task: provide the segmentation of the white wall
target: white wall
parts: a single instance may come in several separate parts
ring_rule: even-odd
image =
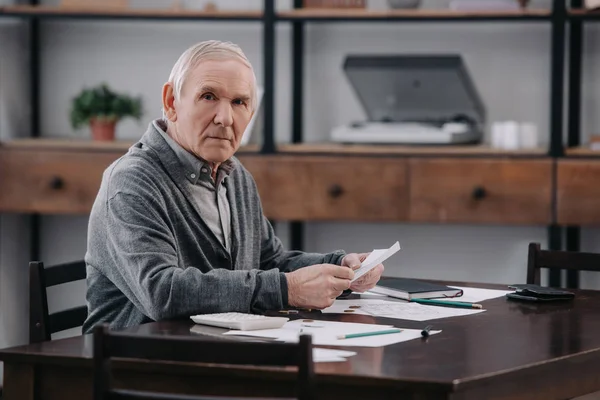
[[[333,126],[365,117],[341,70],[341,65],[346,53],[403,53],[458,52],[462,54],[487,107],[490,119],[512,119],[533,121],[539,126],[543,143],[548,143],[550,51],[550,29],[547,23],[514,24],[510,23],[320,24],[307,25],[306,48],[305,137],[307,141],[324,141]],[[143,96],[146,112],[141,123],[126,121],[118,126],[118,139],[135,140],[141,136],[150,119],[160,116],[160,91],[174,61],[185,48],[198,41],[214,38],[233,41],[241,45],[255,67],[260,84],[262,80],[262,49],[260,24],[256,22],[233,23],[211,22],[140,22],[74,21],[44,21],[42,29],[42,133],[46,136],[89,136],[86,130],[74,132],[68,124],[69,100],[83,87],[105,81],[122,91]],[[546,246],[546,227],[530,227],[333,223],[309,223],[306,232],[306,245],[308,251],[329,251],[336,248],[344,248],[350,251],[366,251],[400,240],[403,250],[386,266],[389,275],[510,283],[524,280],[527,243],[537,240]],[[83,216],[52,216],[43,218],[42,260],[53,263],[78,259],[84,256],[87,218]],[[279,143],[290,139],[291,112],[290,24],[281,23],[277,26],[276,133]],[[599,82],[592,72],[597,69],[600,55],[597,27],[591,25],[586,33],[583,125],[585,133],[600,129],[599,113],[595,112],[600,92]],[[63,291],[52,307],[58,308],[75,298],[81,301],[85,287],[80,285],[72,290]],[[598,230],[583,230],[583,249],[600,251]],[[585,276],[583,287],[600,287],[599,279]],[[447,5],[447,0],[424,1],[426,7]],[[234,8],[237,1],[216,1],[223,8]],[[385,8],[385,0],[368,2],[371,8]],[[262,1],[246,0],[243,6],[260,7]],[[151,0],[154,6],[169,4],[169,0]],[[5,94],[0,94],[6,107],[12,100]],[[533,1],[534,6],[549,4],[548,0]],[[10,83],[12,75],[1,80],[0,85]],[[135,0],[133,6],[143,6],[146,2]],[[9,44],[0,39],[0,50]],[[279,224],[279,232],[286,228],[286,224]]]

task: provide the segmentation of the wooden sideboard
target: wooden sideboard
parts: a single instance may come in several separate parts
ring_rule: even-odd
[[[253,147],[243,147],[236,155],[256,180],[267,217],[274,220],[311,221],[344,221],[536,225],[561,224],[594,225],[600,223],[600,157],[553,159],[546,156],[543,150],[505,152],[483,147],[438,147],[356,146],[325,144],[303,144],[299,145],[280,145],[278,154],[262,155]],[[113,161],[126,152],[131,142],[102,143],[70,140],[24,139],[3,143],[0,147],[0,179],[3,189],[0,193],[0,212],[53,214],[85,214],[89,212],[95,198],[104,169]]]

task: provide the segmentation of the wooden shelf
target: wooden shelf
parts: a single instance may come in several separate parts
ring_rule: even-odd
[[[516,150],[509,151],[505,150],[492,148],[484,145],[417,146],[395,145],[374,145],[323,143],[304,143],[300,144],[280,144],[276,146],[279,153],[310,154],[337,154],[342,155],[346,154],[377,155],[400,155],[409,156],[413,155],[436,156],[491,156],[496,157],[500,156],[511,157],[538,157],[547,155],[547,149],[543,148],[536,149]]]
[[[568,14],[570,18],[575,19],[600,19],[600,10],[574,9],[568,11]]]
[[[285,20],[321,20],[336,21],[351,20],[355,21],[368,20],[483,20],[549,20],[551,15],[551,11],[542,9],[538,10],[508,11],[497,12],[495,11],[476,11],[470,12],[460,11],[455,11],[447,9],[431,10],[418,9],[412,10],[387,10],[381,11],[358,9],[301,9],[282,12],[278,12],[278,18]]]
[[[565,155],[569,156],[578,157],[600,157],[600,150],[594,150],[588,147],[574,147],[572,148],[565,148]]]
[[[107,141],[105,142],[86,139],[75,138],[71,139],[67,138],[25,138],[5,141],[0,143],[0,149],[29,150],[44,150],[61,151],[84,152],[125,152],[136,142],[132,141]],[[260,151],[257,145],[250,145],[241,147],[238,151],[240,153],[252,153]]]
[[[431,10],[422,9],[410,10],[385,10],[381,11],[358,9],[302,9],[278,12],[276,17],[281,20],[347,21],[380,21],[447,20],[550,20],[551,10],[537,9],[518,11],[486,11],[460,12],[447,9]],[[95,18],[116,19],[211,20],[260,20],[263,15],[262,11],[248,10],[219,10],[212,12],[197,10],[150,9],[95,7],[67,7],[17,5],[0,7],[0,16],[19,17]]]
[[[277,145],[277,152],[283,154],[345,155],[400,155],[409,156],[413,155],[436,156],[477,156],[534,157],[547,156],[546,148],[519,150],[505,150],[492,148],[484,145],[419,146],[391,145],[372,145],[325,143],[313,143],[291,144],[284,143]],[[66,138],[25,138],[11,140],[0,143],[0,148],[32,150],[88,151],[106,152],[125,151],[135,142],[131,141],[121,141],[103,142],[77,138],[72,139]],[[253,144],[240,147],[237,154],[259,154],[260,146]]]
[[[0,16],[31,17],[56,17],[87,18],[136,19],[193,20],[259,20],[263,17],[261,11],[242,10],[238,11],[222,10],[211,12],[200,10],[149,9],[137,9],[133,8],[129,9],[102,7],[62,7],[18,5],[16,6],[10,6],[0,7]]]

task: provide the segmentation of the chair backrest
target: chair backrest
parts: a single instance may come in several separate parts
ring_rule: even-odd
[[[181,362],[238,365],[269,366],[298,366],[296,391],[298,400],[311,400],[315,399],[314,370],[312,355],[312,340],[310,335],[301,335],[298,343],[258,342],[204,339],[198,337],[176,336],[142,335],[123,332],[110,331],[108,325],[104,324],[95,327],[93,335],[94,363],[94,400],[161,399],[177,400],[216,399],[227,399],[227,397],[178,396],[174,394],[160,394],[138,391],[113,389],[110,384],[111,376],[111,358],[122,358]]]
[[[530,243],[529,247],[527,267],[527,284],[540,284],[540,268],[555,269],[573,270],[580,271],[593,271],[600,272],[600,254],[596,253],[592,253],[557,250],[542,250],[539,243]]]
[[[29,338],[31,344],[50,340],[53,333],[82,326],[87,316],[87,306],[75,307],[49,315],[48,306],[47,288],[53,286],[85,279],[86,275],[86,266],[84,261],[79,261],[57,265],[45,268],[43,262],[34,261],[29,263],[30,305]]]

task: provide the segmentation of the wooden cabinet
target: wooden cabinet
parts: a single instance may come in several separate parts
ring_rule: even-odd
[[[454,158],[415,158],[410,161],[410,220],[414,222],[455,223],[520,224],[546,224],[551,223],[552,169],[550,160]]]
[[[562,160],[558,162],[557,171],[557,222],[562,225],[600,225],[600,160],[583,160]]]
[[[273,156],[245,156],[240,158],[255,178],[267,217],[277,220],[324,220],[393,221],[439,223],[513,224],[549,224],[552,220],[552,161],[541,159],[499,159],[450,157],[446,158],[415,157],[411,158],[344,156],[277,155]]]
[[[507,224],[552,224],[553,177],[552,160],[541,157],[500,157],[447,154],[434,157],[419,153],[393,154],[338,152],[304,154],[285,152],[265,156],[246,149],[237,155],[256,181],[266,216],[271,219],[285,221],[331,221]],[[39,140],[0,147],[0,212],[12,212],[54,214],[85,214],[90,211],[98,191],[103,173],[107,166],[127,151],[129,144],[101,143],[41,142]],[[562,221],[583,223],[592,215],[600,223],[600,201],[600,185],[589,185],[590,180],[600,179],[600,165],[595,168],[584,168],[581,180],[575,179],[564,170],[560,176],[568,181],[562,188],[560,201]]]
[[[408,214],[407,160],[399,158],[324,156],[299,156],[287,155],[259,156],[239,156],[256,181],[266,217],[277,220],[335,220],[358,221],[405,221]]]
[[[111,152],[84,152],[64,150],[32,150],[7,148],[0,150],[0,181],[2,185],[0,192],[0,211],[7,212],[60,214],[84,214],[90,211],[98,191],[104,169],[123,153]]]

